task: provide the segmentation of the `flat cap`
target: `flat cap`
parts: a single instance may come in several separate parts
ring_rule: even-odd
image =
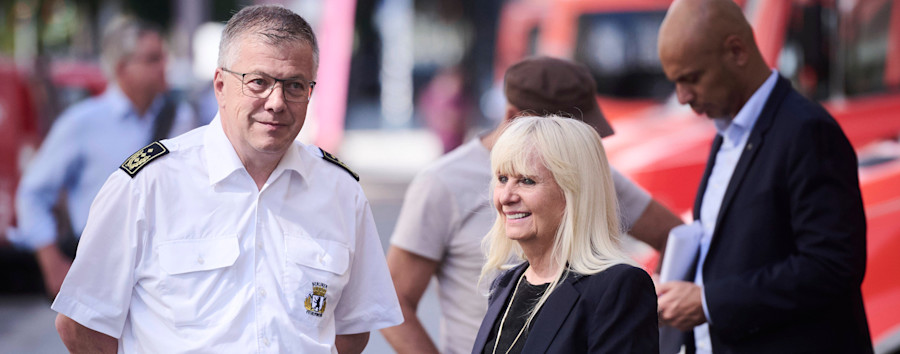
[[[595,128],[602,138],[613,134],[613,129],[600,110],[596,98],[596,83],[587,67],[583,64],[555,58],[540,56],[527,58],[513,65],[506,71],[504,92],[510,104],[523,111],[531,111],[539,115],[559,114],[581,120]]]

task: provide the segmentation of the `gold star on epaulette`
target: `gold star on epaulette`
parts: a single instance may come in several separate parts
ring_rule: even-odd
[[[360,181],[359,175],[354,172],[347,166],[333,155],[320,148],[323,155],[323,159],[324,159],[340,167],[348,172],[356,181]]]
[[[158,141],[156,141],[148,145],[130,156],[120,167],[123,171],[133,178],[139,171],[153,160],[168,153],[169,151],[165,146]]]

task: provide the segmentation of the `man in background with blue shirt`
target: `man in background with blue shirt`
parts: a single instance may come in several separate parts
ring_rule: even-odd
[[[85,225],[91,202],[108,176],[132,153],[151,141],[181,134],[191,129],[195,124],[189,107],[166,97],[166,51],[159,27],[128,16],[115,19],[107,26],[102,39],[101,63],[110,83],[103,95],[79,103],[66,110],[55,122],[37,154],[24,173],[17,192],[16,207],[18,231],[10,233],[9,239],[18,246],[34,251],[43,274],[46,290],[51,297],[55,296],[71,264],[78,238]],[[52,209],[58,203],[62,192],[66,192],[65,207],[70,227],[57,228],[60,223]]]

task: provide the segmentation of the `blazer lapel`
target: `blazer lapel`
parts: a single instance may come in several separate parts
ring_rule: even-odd
[[[786,91],[791,89],[790,82],[780,76],[755,124],[750,136],[732,175],[731,179],[726,190],[717,218],[716,224],[710,249],[716,244],[717,236],[722,226],[722,221],[727,212],[733,199],[747,174],[748,170],[752,164],[754,159],[764,142],[764,136],[774,121],[775,116],[787,92]]]
[[[478,332],[473,348],[473,353],[481,353],[486,343],[487,338],[506,301],[510,294],[512,288],[516,287],[516,282],[527,267],[527,262],[516,268],[511,279],[504,284],[498,284],[497,293],[493,295],[493,300],[489,307]]]
[[[533,353],[545,353],[568,316],[581,294],[575,288],[573,284],[576,280],[573,274],[569,273],[566,280],[555,289],[543,306],[538,316],[532,321],[528,336],[524,347],[526,352]]]

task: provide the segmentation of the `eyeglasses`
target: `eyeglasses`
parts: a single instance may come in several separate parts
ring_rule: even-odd
[[[278,79],[262,73],[240,73],[221,67],[222,70],[239,77],[242,83],[242,93],[246,96],[257,98],[268,98],[273,91],[276,83],[281,82],[285,101],[301,103],[309,101],[316,82],[299,79]]]

